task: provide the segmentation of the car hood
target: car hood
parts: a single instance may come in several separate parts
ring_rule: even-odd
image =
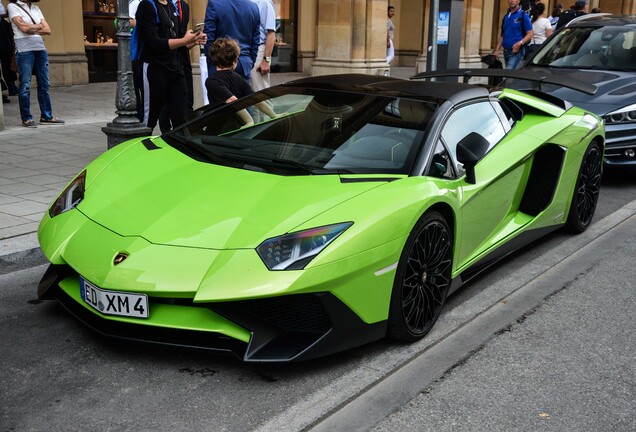
[[[266,239],[287,233],[321,213],[355,196],[384,184],[370,178],[366,181],[342,182],[339,175],[284,176],[227,167],[195,161],[168,147],[149,152],[141,145],[136,145],[108,165],[87,185],[85,197],[78,209],[92,220],[122,236],[141,236],[151,243],[214,249],[232,249],[253,248]],[[92,171],[89,164],[87,175]]]
[[[566,88],[553,85],[543,85],[543,91],[601,116],[631,104],[636,100],[636,73],[632,72],[592,70],[550,68],[535,66],[525,66],[523,70],[529,70],[545,76],[557,76],[570,78],[595,85],[599,88],[594,96]],[[539,84],[535,84],[536,89]]]

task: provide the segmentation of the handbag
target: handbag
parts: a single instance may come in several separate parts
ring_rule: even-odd
[[[16,58],[15,54],[13,54],[10,61],[9,68],[10,72],[15,73],[18,71],[17,66]]]

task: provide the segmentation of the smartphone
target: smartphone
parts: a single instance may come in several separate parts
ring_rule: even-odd
[[[205,24],[203,23],[200,23],[196,24],[194,29],[193,31],[194,33],[198,33],[202,31],[204,27]]]

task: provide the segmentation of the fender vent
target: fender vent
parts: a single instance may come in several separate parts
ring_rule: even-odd
[[[558,146],[549,144],[543,147],[535,153],[530,174],[522,200],[518,210],[532,216],[536,216],[547,208],[553,198],[558,180],[560,175],[565,154],[565,150]]]

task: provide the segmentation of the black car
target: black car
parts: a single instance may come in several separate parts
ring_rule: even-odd
[[[615,16],[603,14],[589,14],[573,20],[550,37],[522,66],[522,70],[543,76],[559,76],[596,85],[598,89],[594,96],[559,86],[542,84],[541,90],[595,113],[604,119],[606,126],[605,166],[625,166],[636,168],[636,16]],[[527,82],[527,86],[538,86]]]

